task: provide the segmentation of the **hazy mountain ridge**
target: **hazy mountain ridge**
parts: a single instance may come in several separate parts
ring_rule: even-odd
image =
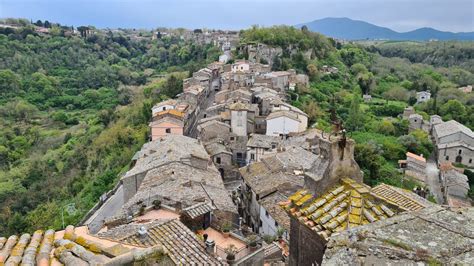
[[[442,40],[474,40],[474,32],[462,32],[456,33],[436,30],[436,29],[426,27],[407,32],[397,32],[389,28],[378,26],[364,21],[354,20],[347,18],[323,18],[325,19],[315,20],[311,22],[295,25],[298,27],[305,25],[312,31],[318,32],[331,37],[350,40],[373,39],[402,40],[406,40],[425,41],[433,39]]]

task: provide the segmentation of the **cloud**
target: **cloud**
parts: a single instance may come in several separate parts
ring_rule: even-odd
[[[34,19],[47,19],[70,25],[81,25],[88,24],[100,27],[118,27],[151,28],[159,26],[197,28],[205,27],[238,29],[248,27],[254,24],[264,25],[287,24],[291,25],[326,17],[346,17],[362,20],[399,31],[406,31],[421,27],[433,27],[441,30],[460,31],[474,31],[474,1],[469,0],[315,0],[0,0],[0,17],[22,17]]]

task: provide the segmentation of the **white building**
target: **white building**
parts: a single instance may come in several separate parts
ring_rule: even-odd
[[[299,120],[298,115],[293,112],[289,111],[276,111],[267,116],[266,121],[267,125],[266,130],[266,135],[274,136],[285,135],[294,132],[300,132],[299,130],[301,121]]]
[[[308,125],[308,115],[298,108],[282,101],[281,99],[277,98],[278,99],[274,99],[271,103],[271,112],[282,111],[288,111],[293,113],[297,116],[300,121],[299,127],[297,132],[301,132],[306,130]]]
[[[177,101],[173,99],[169,99],[162,102],[158,103],[152,107],[152,114],[154,117],[157,113],[168,110],[175,109],[177,102]]]
[[[238,136],[247,136],[248,131],[247,130],[247,117],[248,107],[246,104],[239,102],[232,104],[229,107],[229,108],[231,112],[231,126],[232,132]]]
[[[427,102],[431,97],[431,93],[428,91],[420,91],[422,92],[417,92],[417,103]]]
[[[248,72],[250,69],[250,64],[244,61],[238,61],[232,65],[232,71],[233,73],[240,72]]]
[[[219,62],[226,64],[230,60],[232,59],[232,56],[230,51],[226,51],[221,55],[219,57]]]

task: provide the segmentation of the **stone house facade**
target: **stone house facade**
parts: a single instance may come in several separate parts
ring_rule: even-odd
[[[472,167],[474,166],[474,134],[470,129],[456,121],[450,119],[450,121],[437,124],[433,129],[433,137],[435,141],[437,159],[439,164],[448,162],[455,163],[460,163]]]

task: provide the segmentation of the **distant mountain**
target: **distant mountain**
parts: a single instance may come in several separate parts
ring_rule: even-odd
[[[341,39],[352,40],[375,39],[398,40],[404,40],[425,41],[433,39],[442,40],[474,40],[474,32],[463,32],[457,33],[440,31],[432,28],[422,28],[407,32],[400,33],[388,28],[379,26],[362,21],[349,19],[350,18],[326,18],[297,25],[295,26],[300,27],[306,25],[309,30],[321,33],[328,36]]]

